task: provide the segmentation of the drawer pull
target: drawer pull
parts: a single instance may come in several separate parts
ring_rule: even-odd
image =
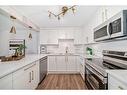
[[[31,71],[29,74],[29,83],[31,83]]]
[[[34,72],[32,70],[32,80],[34,80]]]
[[[122,90],[124,89],[124,88],[120,86],[117,87]]]

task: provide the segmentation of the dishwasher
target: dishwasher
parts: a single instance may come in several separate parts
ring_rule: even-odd
[[[40,59],[40,61],[39,66],[40,64],[39,68],[40,66],[40,79],[39,83],[41,83],[43,81],[47,74],[47,56]]]

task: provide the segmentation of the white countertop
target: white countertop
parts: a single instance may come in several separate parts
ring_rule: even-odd
[[[127,70],[107,70],[106,72],[120,81],[127,85]]]
[[[17,61],[10,61],[4,62],[0,62],[0,78],[1,78],[9,74],[14,72],[19,69],[24,67],[25,66],[30,64],[34,62],[35,61],[39,60],[41,58],[47,56],[53,56],[54,55],[59,56],[63,56],[66,54],[31,54],[27,55],[24,55],[26,56],[22,59]],[[99,57],[97,56],[92,56],[81,54],[71,54],[68,56],[80,56],[84,58],[94,58],[92,57],[97,58]]]
[[[73,56],[78,56],[86,58],[102,58],[96,55],[92,55],[82,54],[71,53],[73,54],[66,54],[62,53],[64,54],[60,53],[55,53],[51,54],[46,54],[49,56],[66,56],[64,55]]]
[[[17,70],[23,67],[32,63],[33,62],[38,60],[43,57],[48,56],[45,54],[29,54],[31,55],[27,55],[22,59],[18,61],[12,61],[4,62],[0,62],[0,78],[5,76],[6,75],[16,71]]]

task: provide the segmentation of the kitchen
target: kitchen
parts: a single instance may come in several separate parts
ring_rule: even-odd
[[[92,89],[97,90],[101,89],[102,90],[120,90],[127,89],[126,75],[127,73],[127,44],[126,46],[127,38],[127,6],[81,6],[77,5],[67,6],[57,5],[43,6],[18,6],[0,6],[0,56],[1,61],[0,64],[0,89],[11,90],[23,90],[27,89],[32,90],[70,90],[90,90]]]

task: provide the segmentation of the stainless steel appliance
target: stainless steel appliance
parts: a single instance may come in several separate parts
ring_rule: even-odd
[[[106,70],[121,69],[127,69],[127,52],[113,51],[104,50],[103,53],[103,58],[96,58],[88,59],[86,60],[85,73],[85,82],[89,90],[90,89],[108,89],[108,75],[106,71]]]
[[[41,84],[42,79],[43,81],[47,74],[47,56],[40,59],[40,67],[39,65],[40,69],[40,82]]]
[[[40,45],[40,54],[46,54],[47,52],[47,46],[45,45]]]
[[[108,39],[119,37],[126,36],[127,34],[127,10],[123,10],[117,14],[109,19],[107,21],[100,25],[95,28],[94,29],[94,39],[95,41],[99,41],[103,40]]]

